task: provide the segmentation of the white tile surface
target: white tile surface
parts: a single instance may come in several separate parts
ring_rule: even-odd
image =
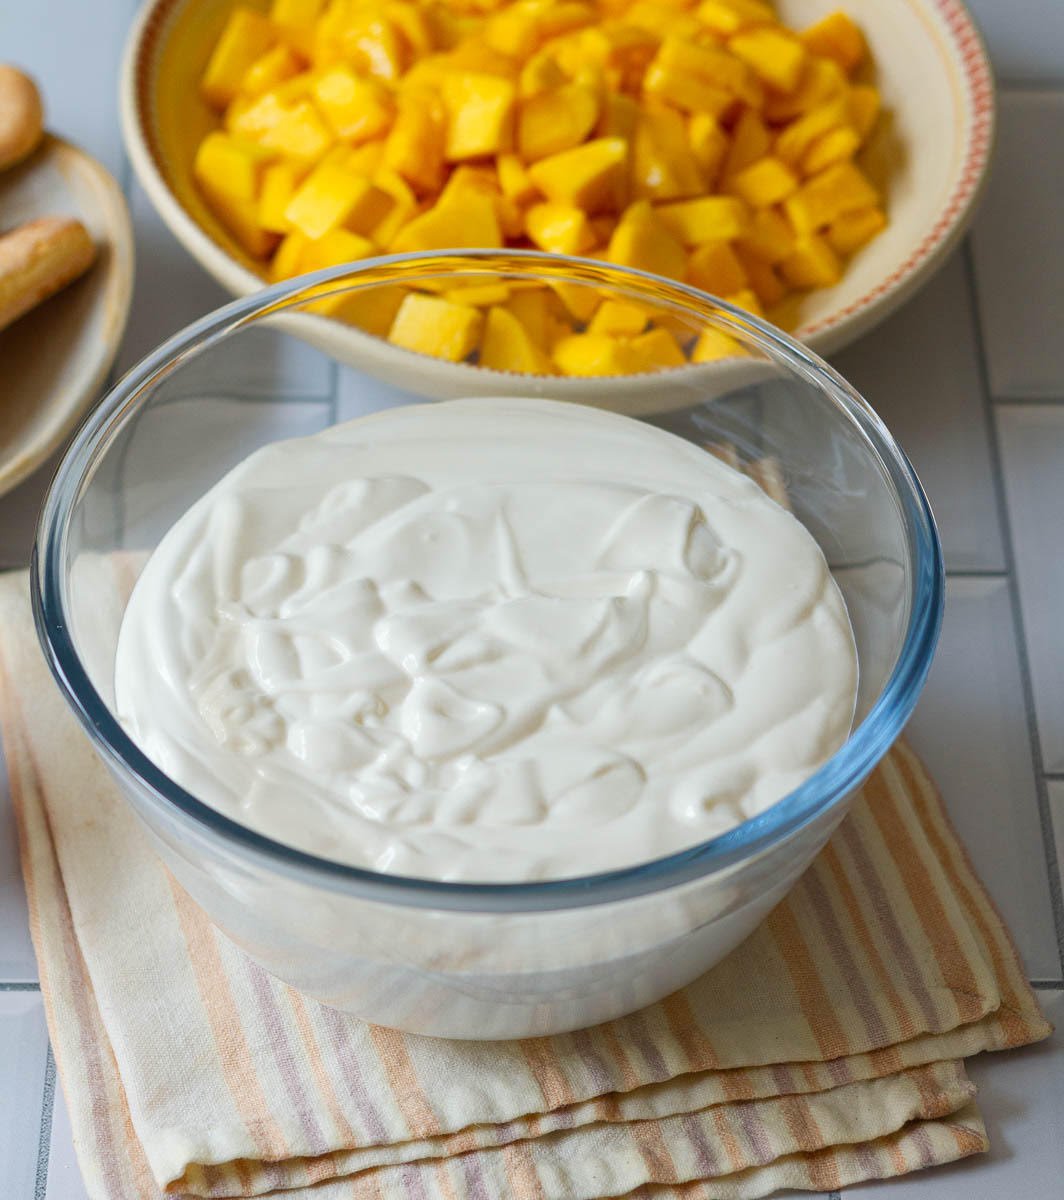
[[[1059,0],[979,0],[967,0],[967,5],[985,37],[997,78],[1003,83],[1019,81],[1064,81],[1064,4]]]
[[[2,742],[0,744],[0,982],[31,982],[37,980],[37,968],[29,935],[26,902],[19,863],[18,844],[9,786],[4,762]]]
[[[974,228],[973,241],[979,301],[992,392],[995,396],[1064,397],[1064,339],[1061,335],[1064,289],[1064,223],[1061,219],[1061,197],[1064,193],[1064,92],[1003,92],[1000,98],[1000,127],[990,183]],[[1059,61],[1064,65],[1064,34],[1055,45]],[[1053,1],[1064,15],[1060,0]]]
[[[1064,607],[1064,404],[1059,406],[1033,405],[999,405],[997,415],[1008,514],[1018,573],[1020,597],[1044,768],[1049,771],[1064,772],[1064,641],[1061,618]]]
[[[46,1189],[43,1198],[34,1198],[34,1200],[90,1200],[76,1158],[69,1115],[62,1089],[57,1083],[54,1094]]]
[[[1064,1191],[1064,992],[1039,993],[1048,1019],[1056,1025],[1057,1031],[1046,1043],[1002,1054],[984,1055],[969,1062],[970,1075],[979,1088],[979,1100],[991,1143],[990,1152],[935,1171],[848,1189],[843,1194],[846,1200],[1056,1200]]]
[[[42,1001],[39,992],[0,991],[0,1194],[7,1200],[29,1200],[33,1195],[37,1169],[46,1057],[47,1037]]]
[[[957,253],[917,297],[857,343],[834,356],[833,363],[876,409],[912,460],[932,503],[942,536],[947,569],[996,570],[1004,566],[977,353],[974,318],[963,257]]]
[[[907,732],[911,742],[927,763],[976,866],[1010,926],[1031,978],[1061,979],[1061,965],[1055,934],[1024,707],[1019,662],[1007,583],[1004,579],[954,579],[948,582],[946,616],[939,651],[924,694]]]

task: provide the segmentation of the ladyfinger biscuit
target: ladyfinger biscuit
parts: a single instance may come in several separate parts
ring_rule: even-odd
[[[70,218],[48,217],[32,220],[0,238],[0,330],[84,273],[94,261],[96,249],[86,229],[80,221]]]
[[[31,153],[39,143],[43,135],[43,108],[38,90],[32,79],[12,66],[0,64],[0,170],[16,164]]]

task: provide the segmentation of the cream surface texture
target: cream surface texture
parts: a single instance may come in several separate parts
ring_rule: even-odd
[[[229,473],[178,520],[149,559],[129,603],[119,638],[115,684],[119,719],[145,753],[184,788],[215,809],[287,845],[376,871],[446,880],[515,882],[582,875],[647,861],[713,837],[769,807],[814,772],[844,741],[851,729],[858,665],[845,605],[817,544],[802,525],[748,479],[695,445],[635,420],[576,405],[500,397],[397,408],[259,450]]]

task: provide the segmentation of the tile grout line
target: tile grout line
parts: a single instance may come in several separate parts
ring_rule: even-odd
[[[1045,407],[1059,407],[1064,406],[1064,396],[1058,395],[1032,395],[1010,394],[994,396],[994,404],[1006,407],[1026,406]]]
[[[41,990],[39,982],[35,981],[0,981],[0,992],[18,993],[21,992],[38,992]]]
[[[50,1041],[46,1049],[45,1074],[34,1193],[34,1200],[45,1200],[49,1171],[51,1134],[53,1121],[56,1078],[56,1067]]]
[[[1046,783],[1046,773],[1038,729],[1026,634],[1020,602],[1019,587],[1009,510],[1005,493],[1003,464],[994,403],[990,389],[989,370],[983,333],[982,314],[970,236],[965,238],[962,253],[973,312],[973,332],[993,476],[993,487],[1007,572],[1005,581],[1008,589],[1023,693],[1030,751],[1035,772],[1036,797],[1059,962],[1064,973],[1064,897],[1062,893],[1061,866],[1057,859],[1055,834]]]

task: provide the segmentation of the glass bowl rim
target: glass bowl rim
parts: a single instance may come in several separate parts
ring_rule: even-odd
[[[394,904],[476,912],[534,911],[573,908],[625,899],[659,891],[745,862],[798,832],[859,787],[902,730],[915,705],[928,673],[941,626],[944,603],[944,568],[941,546],[930,505],[910,462],[871,406],[826,362],[775,327],[720,298],[643,271],[593,260],[528,250],[460,249],[375,257],[295,277],[233,301],[189,324],[151,351],[115,383],[83,423],[56,468],[39,517],[30,570],[31,599],[37,633],[49,669],[96,750],[113,771],[130,774],[153,805],[201,836],[213,837],[271,869],[302,882]],[[185,353],[200,351],[266,316],[279,314],[298,294],[384,268],[402,270],[409,265],[460,264],[497,274],[508,261],[515,271],[602,283],[619,282],[696,311],[708,302],[772,357],[819,386],[862,431],[892,487],[899,506],[912,559],[909,620],[894,669],[868,713],[836,753],[809,778],[762,813],[713,838],[656,859],[586,876],[512,883],[457,882],[387,874],[325,858],[285,845],[223,815],[169,779],[129,738],[90,681],[71,638],[64,614],[62,564],[70,518],[88,469],[117,433],[116,420],[153,380],[174,366]]]

